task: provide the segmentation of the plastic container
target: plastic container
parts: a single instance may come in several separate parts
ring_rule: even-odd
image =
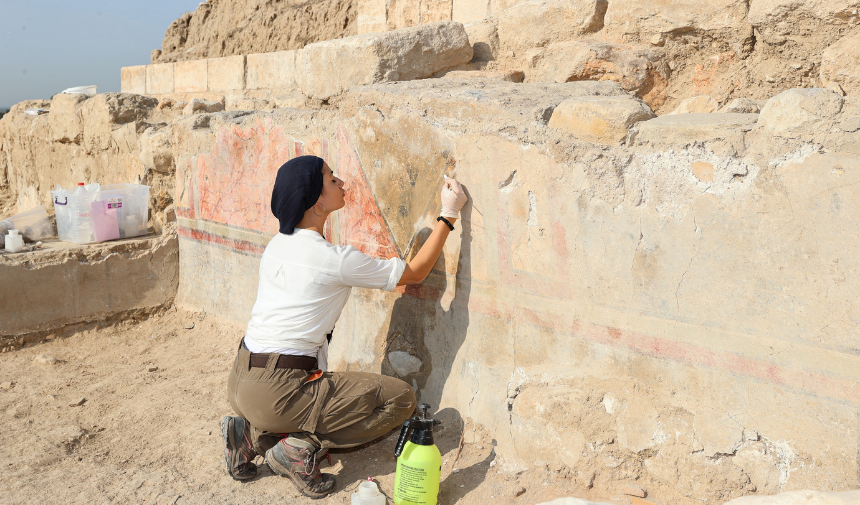
[[[88,86],[81,86],[69,88],[62,91],[62,93],[71,94],[85,94],[91,96],[95,96],[97,87],[96,85],[90,85]]]
[[[6,252],[11,253],[19,252],[23,250],[23,237],[20,235],[18,230],[13,229],[8,231],[8,234],[4,237],[5,247]]]
[[[360,483],[357,491],[351,495],[351,505],[386,505],[386,497],[380,492],[376,483],[369,479]]]
[[[33,242],[47,238],[54,235],[54,230],[47,212],[44,206],[41,205],[15,215],[0,222],[0,234],[5,235],[10,229],[17,229],[26,241]]]
[[[74,191],[63,189],[59,187],[52,192],[57,220],[58,235],[61,240],[82,244],[98,242],[120,238],[127,238],[144,235],[147,231],[149,196],[150,186],[131,184],[123,184],[107,185],[92,184],[84,186],[80,186]]]

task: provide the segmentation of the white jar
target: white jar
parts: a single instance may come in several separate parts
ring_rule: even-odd
[[[13,253],[19,252],[23,250],[23,236],[19,235],[19,230],[13,229],[8,231],[8,235],[4,236],[5,242],[5,248],[6,252]]]
[[[386,505],[386,497],[380,492],[376,483],[370,480],[368,480],[360,483],[357,491],[351,495],[351,505]]]

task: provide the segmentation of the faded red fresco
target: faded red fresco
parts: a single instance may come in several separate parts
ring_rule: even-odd
[[[383,218],[345,129],[339,126],[338,131],[339,150],[338,159],[338,176],[345,181],[346,192],[346,206],[338,212],[340,243],[352,245],[362,252],[373,257],[386,259],[399,256],[389,229]]]
[[[258,119],[253,126],[242,128],[239,124],[217,132],[215,146],[211,154],[202,155],[197,158],[197,182],[199,193],[200,218],[241,228],[275,234],[278,229],[278,223],[270,209],[271,191],[278,168],[301,151],[301,145],[288,138],[281,127],[273,125],[270,119]]]

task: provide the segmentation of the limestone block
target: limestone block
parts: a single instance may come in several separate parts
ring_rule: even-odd
[[[297,70],[296,61],[298,52],[294,50],[269,53],[249,54],[246,58],[246,88],[250,90],[264,89],[293,88],[297,87]]]
[[[387,31],[387,0],[357,0],[356,7],[357,11],[356,18],[357,31],[359,34]]]
[[[860,502],[860,490],[856,490],[839,492],[830,492],[807,490],[800,491],[791,491],[769,496],[746,496],[726,502],[725,505],[855,505]]]
[[[497,27],[495,22],[487,20],[482,20],[464,25],[469,40],[472,45],[474,54],[473,61],[490,61],[496,59],[499,51],[499,40]]]
[[[639,45],[620,45],[579,41],[570,41],[550,45],[545,48],[538,49],[532,62],[533,70],[526,73],[526,81],[565,82],[587,80],[609,80],[617,82],[626,90],[643,98],[653,106],[652,101],[657,101],[666,86],[665,68],[662,61],[663,55],[662,50]]]
[[[762,107],[766,101],[747,98],[737,98],[732,100],[717,112],[722,113],[759,113]]]
[[[490,0],[453,0],[452,11],[452,20],[462,23],[468,23],[483,19],[490,15]]]
[[[854,34],[844,37],[823,51],[820,75],[822,81],[826,86],[832,83],[836,83],[849,95],[860,95],[860,30]]]
[[[618,432],[618,442],[621,447],[637,453],[659,444],[664,437],[661,433],[662,426],[659,419],[659,412],[655,409],[654,405],[644,398],[637,396],[628,402],[624,409],[616,419],[616,425]]]
[[[495,14],[498,18],[498,36],[502,50],[518,52],[531,48],[544,46],[548,43],[566,41],[582,34],[596,31],[603,27],[603,17],[607,4],[607,0],[546,0],[519,4]]]
[[[845,99],[838,94],[824,88],[795,88],[781,93],[769,99],[761,110],[759,122],[760,127],[774,135],[786,137],[792,137],[804,130],[812,133],[815,124],[838,114],[841,110]]]
[[[719,107],[719,103],[714,99],[707,95],[701,95],[684,99],[674,111],[669,114],[673,114],[708,113],[716,112]]]
[[[275,95],[270,102],[277,108],[305,108],[307,102],[307,98],[300,90],[296,89]]]
[[[225,91],[242,90],[245,86],[245,56],[242,55],[209,59],[207,66],[207,88],[211,91]]]
[[[606,12],[605,23],[608,30],[629,34],[639,34],[641,38],[648,40],[648,35],[665,34],[687,30],[698,30],[709,31],[725,29],[741,29],[746,20],[746,0],[691,0],[683,2],[644,2],[640,0],[612,0]]]
[[[174,67],[174,92],[178,93],[207,91],[207,74],[208,60],[201,59],[199,60],[190,60],[175,62]]]
[[[516,451],[521,458],[535,464],[547,463],[564,464],[572,468],[581,460],[584,451],[587,451],[587,440],[577,424],[570,422],[570,404],[578,405],[581,400],[579,391],[574,387],[562,385],[552,385],[548,387],[541,387],[526,385],[514,398],[508,397],[511,404],[510,430],[514,438],[514,444]]]
[[[856,0],[750,0],[749,5],[748,20],[749,24],[757,28],[764,40],[770,43],[782,43],[788,35],[807,32],[813,25],[836,26],[843,26],[848,23],[857,21],[857,12],[860,7],[860,3]]]
[[[387,26],[388,30],[395,30],[420,25],[420,2],[412,0],[388,0],[388,7]]]
[[[174,63],[166,63],[162,64],[154,64],[146,66],[146,94],[150,95],[172,93],[174,92]]]
[[[173,168],[173,151],[171,147],[172,133],[172,128],[161,127],[163,128],[149,128],[142,133],[139,137],[139,158],[146,170],[152,170],[159,173],[166,174],[170,173]]]
[[[71,142],[80,143],[83,128],[80,115],[78,112],[82,104],[91,97],[81,94],[65,94],[61,93],[54,96],[51,102],[50,111],[48,115],[48,123],[51,141],[67,143]]]
[[[738,151],[742,150],[744,145],[744,134],[755,126],[759,116],[755,114],[727,114],[689,114],[667,115],[639,123],[635,144],[640,145],[646,144],[663,147],[678,148],[695,143],[705,143],[717,141],[726,141]]]
[[[401,377],[405,377],[418,372],[423,364],[419,358],[403,351],[393,351],[388,354],[388,359],[391,366],[396,374]]]
[[[452,21],[452,8],[453,0],[422,0],[419,5],[419,23],[424,24],[440,21]]]
[[[448,21],[442,21],[417,27],[376,34],[367,34],[310,44],[303,49],[297,63],[300,87],[304,94],[312,98],[325,99],[343,92],[352,87],[386,81],[402,81],[426,78],[446,69],[470,62],[473,52],[465,30],[462,24]]]
[[[650,119],[655,116],[649,106],[640,100],[629,96],[619,96],[615,97],[584,97],[569,99],[562,102],[556,107],[547,126],[570,133],[577,137],[590,142],[605,144],[619,144],[627,135],[629,128],[638,122]]]
[[[524,73],[518,70],[498,71],[473,71],[453,70],[445,73],[441,78],[452,79],[485,79],[519,83],[523,82],[524,77]]]
[[[146,65],[138,65],[140,66],[123,67],[121,70],[121,92],[125,93],[144,94],[146,93]]]

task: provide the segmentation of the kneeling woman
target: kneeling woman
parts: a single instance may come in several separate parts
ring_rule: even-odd
[[[271,208],[280,223],[280,233],[273,238],[262,255],[257,298],[246,334],[239,348],[228,382],[228,398],[237,417],[225,416],[221,424],[227,471],[236,480],[249,480],[257,474],[253,458],[262,454],[273,472],[291,479],[302,494],[317,499],[335,490],[335,476],[319,472],[317,462],[332,448],[354,447],[384,435],[412,415],[416,404],[415,392],[402,380],[369,372],[327,372],[328,340],[353,287],[393,290],[395,286],[421,282],[429,274],[467,197],[456,180],[447,179],[441,193],[442,216],[414,259],[408,264],[398,258],[383,260],[368,257],[351,246],[336,246],[323,239],[323,226],[329,214],[345,206],[343,184],[321,158],[302,155],[289,161],[279,169],[273,190]]]

